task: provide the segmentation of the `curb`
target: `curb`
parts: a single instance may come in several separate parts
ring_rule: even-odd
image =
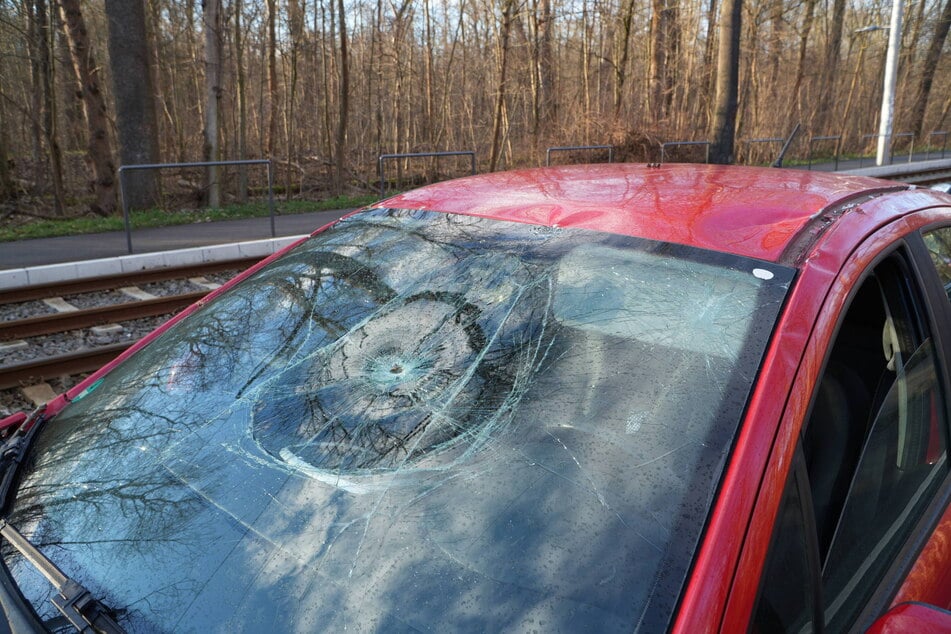
[[[266,257],[307,236],[301,235],[175,250],[128,255],[115,257],[21,268],[0,270],[0,290],[104,276],[160,268],[238,259],[250,257]]]

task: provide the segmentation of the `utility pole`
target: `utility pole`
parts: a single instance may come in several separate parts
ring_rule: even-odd
[[[877,151],[876,164],[880,166],[890,163],[891,157],[891,141],[893,129],[893,116],[900,42],[901,38],[903,4],[902,0],[893,0],[891,20],[889,30],[889,40],[886,61],[882,102],[880,126],[877,142]]]

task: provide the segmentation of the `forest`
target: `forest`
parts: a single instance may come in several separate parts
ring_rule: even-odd
[[[119,165],[271,159],[279,195],[306,199],[377,188],[378,158],[381,154],[474,151],[479,172],[545,164],[548,147],[611,145],[615,161],[657,161],[664,141],[711,141],[725,130],[718,108],[718,84],[728,78],[732,50],[735,116],[727,127],[731,151],[716,162],[765,163],[780,149],[777,141],[802,125],[789,158],[868,153],[875,146],[892,3],[879,0],[118,0],[0,0],[0,219],[24,213],[55,217],[77,214],[117,215]],[[947,147],[951,96],[951,52],[946,42],[951,15],[951,0],[907,0],[904,5],[894,123],[895,147]],[[126,172],[133,205],[155,204],[159,190],[183,200],[216,205],[260,192],[265,173],[255,165],[199,171]],[[465,156],[400,162],[408,181],[463,175],[469,170]],[[679,146],[665,160],[704,161],[702,146]],[[604,152],[579,150],[559,156],[561,162],[605,160]]]

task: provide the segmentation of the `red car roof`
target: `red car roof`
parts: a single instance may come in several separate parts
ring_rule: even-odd
[[[898,184],[871,178],[798,170],[710,165],[667,164],[660,166],[625,164],[601,164],[516,170],[469,177],[431,185],[389,198],[375,206],[460,213],[544,225],[586,228],[696,246],[776,261],[799,231],[820,211],[862,192],[896,188]]]

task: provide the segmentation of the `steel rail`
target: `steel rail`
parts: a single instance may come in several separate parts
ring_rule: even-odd
[[[56,377],[95,371],[105,365],[131,346],[135,342],[125,342],[39,359],[6,366],[0,366],[0,389],[7,389],[35,383]]]
[[[5,322],[0,322],[0,342],[61,332],[106,324],[162,315],[174,312],[191,304],[205,296],[210,291],[195,291],[195,292],[146,300],[140,300],[64,313],[58,313]]]
[[[75,280],[0,290],[0,305],[16,303],[52,297],[113,289],[145,283],[190,277],[234,269],[244,269],[261,260],[261,256],[234,260],[221,261],[174,267],[168,267]]]

